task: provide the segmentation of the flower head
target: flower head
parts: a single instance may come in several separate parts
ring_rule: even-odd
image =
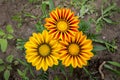
[[[45,29],[42,33],[42,34],[40,33],[36,34],[38,33],[33,33],[33,36],[29,38],[29,41],[24,45],[26,49],[26,56],[27,62],[32,63],[33,66],[36,66],[36,70],[42,69],[41,68],[45,71],[47,70],[50,65],[51,68],[54,64],[56,65],[58,64],[58,60],[56,59],[60,58],[57,56],[59,56],[58,54],[59,48],[57,44],[58,43],[55,39],[54,41]]]
[[[91,60],[90,59],[93,55],[94,54],[90,51],[93,49],[92,41],[91,40],[86,38],[86,36],[81,33],[83,32],[77,32],[75,36],[75,37],[70,38],[69,40],[63,41],[60,42],[62,49],[61,47],[60,54],[60,59],[62,60],[62,64],[66,66],[69,66],[70,64],[74,67],[72,68],[76,68],[78,66],[80,68],[81,68],[86,65],[87,65],[87,60]]]
[[[72,13],[70,9],[63,8],[59,9],[57,8],[50,13],[50,18],[46,18],[45,20],[46,22],[45,27],[49,30],[51,31],[48,33],[52,34],[52,36],[56,39],[60,39],[65,40],[71,37],[72,35],[73,37],[75,33],[78,32],[78,24],[79,22],[78,17],[74,16],[74,15],[73,11]]]

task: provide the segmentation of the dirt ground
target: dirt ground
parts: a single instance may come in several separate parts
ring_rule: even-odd
[[[0,28],[5,29],[5,27],[7,24],[11,24],[13,26],[14,30],[14,38],[13,40],[9,40],[9,44],[7,50],[4,54],[1,51],[0,54],[0,58],[5,58],[7,55],[12,54],[17,58],[25,59],[24,58],[23,53],[24,52],[17,49],[16,48],[16,39],[18,38],[27,39],[34,31],[35,33],[35,23],[38,21],[30,18],[24,18],[25,20],[22,27],[18,28],[17,26],[17,22],[12,19],[12,15],[13,16],[18,13],[22,11],[30,13],[36,16],[40,16],[42,14],[41,11],[40,7],[38,7],[34,6],[39,4],[32,4],[27,2],[29,1],[25,0],[10,0],[6,1],[4,0],[0,0]],[[93,57],[91,61],[90,62],[89,66],[87,66],[87,69],[91,72],[95,72],[91,74],[97,78],[97,80],[102,80],[101,77],[101,75],[98,70],[100,65],[104,62],[102,61],[106,61],[110,60],[120,62],[120,24],[116,25],[112,25],[106,24],[103,28],[101,32],[102,35],[101,38],[102,39],[110,41],[114,39],[116,40],[117,50],[113,53],[110,52],[106,50],[104,51],[97,52],[97,55]],[[90,76],[85,75],[85,73],[83,69],[78,69],[78,68],[74,70],[74,74],[71,76],[70,76],[68,80],[90,80],[89,77]],[[120,80],[120,77],[116,77],[116,75],[115,75],[109,71],[103,68],[103,70],[102,70],[104,74],[105,78],[104,80]],[[120,21],[120,14],[117,13],[110,17],[113,19],[111,20],[118,21],[116,20]],[[16,75],[16,74],[13,73],[10,80],[23,80],[18,77],[18,79]],[[55,6],[59,5],[60,3],[60,1],[58,0],[54,0]],[[51,70],[51,75],[49,76],[49,80],[52,80],[51,76],[54,76],[55,72],[54,74]],[[98,3],[98,8],[99,8],[101,0],[97,0],[96,3],[97,5]],[[120,1],[118,0],[116,0],[117,5],[120,7]],[[71,9],[77,13],[77,12],[72,6]],[[61,75],[59,73],[59,76],[63,77],[63,79],[60,80],[65,80],[64,77]],[[36,79],[32,79],[30,80],[34,80]],[[56,73],[58,76],[57,72]],[[114,77],[115,79],[112,78]],[[15,72],[14,70],[13,72]],[[1,78],[1,75],[0,77]],[[1,80],[3,79],[0,79]]]

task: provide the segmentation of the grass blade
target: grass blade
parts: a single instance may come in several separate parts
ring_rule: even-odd
[[[120,67],[120,63],[112,61],[108,61],[108,63],[117,67]]]

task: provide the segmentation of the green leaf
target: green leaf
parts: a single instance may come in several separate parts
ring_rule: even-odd
[[[79,25],[81,27],[77,28],[80,30],[78,31],[83,31],[83,33],[86,33],[90,28],[90,23],[87,21],[82,20]]]
[[[13,70],[12,69],[11,65],[7,65],[7,69],[9,70]]]
[[[10,63],[12,63],[14,56],[13,55],[9,55],[8,57],[7,55],[6,61]]]
[[[7,36],[8,39],[13,39],[13,35],[9,34]]]
[[[8,25],[7,24],[6,29],[8,33],[13,33],[14,32],[12,26],[13,25]]]
[[[43,16],[46,17],[47,13],[46,10],[46,6],[47,4],[46,3],[42,3],[41,8]]]
[[[54,8],[55,8],[53,0],[49,0],[49,8],[51,12]]]
[[[107,18],[104,18],[102,19],[108,23],[113,23],[111,19]]]
[[[18,23],[17,27],[20,28],[22,26],[22,22]]]
[[[0,30],[0,36],[6,35],[5,34],[4,32],[1,28]]]
[[[104,46],[100,45],[98,46],[94,46],[93,51],[100,51],[108,49]]]
[[[4,78],[5,80],[9,80],[10,75],[10,71],[9,70],[5,70],[4,74]]]
[[[30,17],[36,19],[37,17],[29,13],[25,13],[27,14],[23,14],[27,17]]]
[[[26,66],[29,65],[25,62],[27,61],[22,61],[21,59],[17,58],[17,59],[22,65]]]
[[[73,71],[74,70],[72,66],[70,65],[69,69],[70,67],[70,74],[72,77]]]
[[[0,64],[3,64],[4,62],[1,58],[0,60]]]
[[[120,71],[114,69],[110,66],[106,64],[103,66],[108,69],[114,73],[120,76]]]
[[[0,39],[0,43],[2,52],[5,52],[7,48],[8,43],[6,39]]]
[[[117,67],[120,67],[120,63],[112,61],[108,61],[108,63]]]
[[[36,29],[37,27],[37,32],[43,33],[41,32],[45,29],[44,26],[40,23],[42,22],[37,22],[39,23],[35,24]]]
[[[18,74],[22,77],[24,76],[24,73],[18,69],[17,70]]]
[[[111,10],[115,8],[116,4],[113,4],[109,6],[104,10],[103,9],[103,14],[105,14]]]
[[[5,67],[4,65],[0,65],[0,72],[4,71]]]

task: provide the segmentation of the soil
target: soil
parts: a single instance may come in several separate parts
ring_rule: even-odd
[[[24,17],[22,13],[21,15],[23,16],[24,21],[22,27],[18,28],[17,25],[18,23],[12,19],[13,16],[21,12],[22,11],[33,14],[33,15],[37,16],[41,16],[41,11],[40,7],[35,7],[40,5],[39,4],[39,3],[34,4],[30,3],[26,0],[0,0],[0,28],[5,29],[5,27],[7,24],[11,24],[13,26],[14,32],[14,39],[10,40],[9,39],[9,44],[6,52],[4,53],[3,54],[0,50],[0,58],[4,59],[7,55],[12,54],[16,58],[24,59],[23,51],[16,49],[16,42],[17,38],[26,39],[28,39],[30,35],[34,32],[35,32],[36,29],[34,25],[36,24],[38,20],[37,19],[27,18]],[[113,53],[106,50],[98,52],[96,54],[90,61],[90,62],[89,66],[86,67],[92,74],[98,80],[102,80],[101,74],[100,75],[99,69],[100,65],[105,61],[115,61],[120,62],[120,24],[114,25],[106,24],[103,28],[101,32],[101,39],[102,39],[106,40],[111,41],[115,39],[116,40],[117,50]],[[67,77],[68,76],[68,80],[91,80],[89,76],[87,75],[86,74],[83,69],[76,68],[78,69],[74,69],[73,74],[74,75],[69,76],[70,75],[68,71]],[[108,70],[104,68],[102,70],[104,75],[104,79],[103,80],[120,80],[120,77],[119,77],[112,73]],[[53,76],[58,75],[61,79],[59,80],[65,80],[65,76],[59,72],[59,69],[55,71],[49,70],[50,74],[49,76],[49,80],[53,80]],[[9,80],[22,80],[16,72],[16,69],[15,69],[10,73],[12,73]],[[112,16],[111,17],[113,21],[120,21],[120,14],[116,13]],[[67,6],[67,3],[61,3],[60,0],[54,0],[54,2],[55,6],[62,5],[62,4],[66,6]],[[97,0],[96,3],[98,10],[101,4],[101,0]],[[119,0],[115,0],[118,6],[119,8],[120,6],[120,2]],[[77,15],[77,10],[72,7],[71,8]],[[3,80],[2,76],[0,76],[0,80]],[[29,80],[37,80],[32,78]],[[35,71],[36,74],[39,72]],[[67,72],[67,67],[66,70]],[[1,72],[0,74],[2,74]]]

